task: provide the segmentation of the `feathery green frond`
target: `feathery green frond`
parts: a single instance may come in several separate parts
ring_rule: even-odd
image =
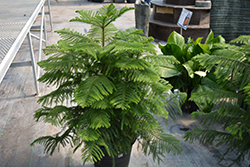
[[[130,78],[135,82],[141,82],[148,83],[152,81],[153,82],[155,82],[159,81],[160,77],[159,76],[156,72],[156,71],[150,68],[146,68],[148,69],[140,70],[134,70],[129,74],[129,78]]]
[[[244,87],[244,90],[247,96],[245,100],[245,101],[250,107],[250,83]]]
[[[203,100],[202,98],[206,99],[206,101],[216,103],[214,104],[218,104],[222,102],[222,101],[233,102],[234,102],[235,99],[240,99],[241,97],[242,96],[235,91],[236,92],[234,92],[226,90],[220,89],[210,89],[203,92],[195,93],[193,93],[191,98],[190,99],[198,102]],[[239,101],[235,101],[236,103]]]
[[[59,34],[62,39],[67,41],[70,42],[77,42],[82,41],[89,42],[92,40],[88,38],[83,34],[77,31],[72,30],[69,28],[64,28],[60,30],[59,30],[54,31]]]
[[[156,55],[158,56],[152,55],[148,55],[143,58],[144,59],[145,59],[149,62],[156,65],[163,65],[172,63],[176,63],[180,64],[180,63],[174,56],[164,55]]]
[[[140,100],[140,97],[138,96],[136,91],[128,85],[124,83],[123,83],[116,85],[117,91],[114,92],[111,97],[110,102],[116,109],[121,108],[123,110],[129,109],[130,108],[130,104],[133,103],[137,104]]]
[[[40,137],[32,142],[31,145],[32,146],[36,143],[38,143],[44,145],[45,149],[44,150],[45,153],[49,153],[51,156],[57,147],[59,150],[59,146],[62,145],[64,147],[68,144],[72,145],[71,141],[72,137],[69,133],[70,133],[71,129],[68,129],[61,135],[60,136],[58,132],[55,136],[46,136]]]
[[[208,130],[197,128],[193,130],[191,131],[193,132],[187,132],[184,137],[186,140],[187,142],[187,138],[191,143],[195,140],[199,140],[200,142],[201,143],[207,145],[212,145],[216,138],[217,137],[222,136],[226,137],[225,136],[231,135],[230,134],[223,132],[219,132],[215,130],[208,129]]]
[[[95,76],[88,78],[79,85],[74,92],[75,92],[74,96],[75,96],[74,102],[75,100],[79,105],[83,107],[83,108],[90,105],[91,103],[104,99],[104,96],[107,96],[112,93],[115,88],[113,84],[109,79],[104,76]]]
[[[176,120],[178,116],[178,115],[182,115],[181,105],[184,103],[187,97],[186,93],[178,92],[180,93],[169,93],[168,98],[166,98],[165,103],[165,107],[168,112],[170,117],[174,120]]]
[[[103,38],[103,34],[102,33],[103,29],[101,27],[97,26],[92,26],[90,30],[88,32],[88,37],[95,39],[101,42],[102,38]],[[118,30],[112,23],[108,25],[105,29],[105,42],[111,41],[112,39],[115,35],[115,34]]]
[[[206,68],[209,70],[210,70],[216,65],[217,65],[216,72],[217,79],[222,83],[226,81],[229,81],[234,79],[234,76],[241,75],[246,70],[250,71],[249,70],[249,64],[244,62],[245,59],[243,54],[235,57],[235,58],[226,57],[226,55],[219,56],[213,55],[203,54],[205,55],[200,55],[195,58],[198,61]],[[241,79],[243,79],[243,85],[249,82],[250,81],[249,78],[245,77]]]
[[[88,128],[83,129],[78,132],[77,135],[84,141],[96,141],[100,135],[100,131],[99,130],[88,127]]]
[[[164,107],[164,103],[160,97],[156,97],[153,99],[144,99],[143,103],[148,105],[147,106],[147,107],[150,112],[158,116],[158,117],[162,117],[166,119],[168,118],[168,113]]]
[[[230,41],[230,43],[237,43],[242,44],[246,44],[250,43],[250,36],[248,35],[240,35],[239,37]]]
[[[141,52],[146,52],[154,54],[156,54],[155,45],[151,42],[153,42],[153,38],[141,36],[142,32],[142,30],[134,29],[128,29],[124,31],[118,31],[114,39],[110,44],[116,46],[114,50],[114,52],[122,52],[120,51],[128,52],[134,54],[138,58],[142,56]]]
[[[133,7],[123,7],[120,9],[119,10],[115,8],[116,7],[112,4],[108,5],[105,5],[97,11],[95,12],[91,10],[77,10],[76,12],[80,14],[80,16],[70,20],[71,21],[77,21],[87,23],[92,25],[92,27],[89,32],[89,36],[95,37],[95,39],[99,39],[101,41],[103,48],[104,46],[106,41],[108,41],[110,37],[114,33],[110,33],[116,31],[115,27],[111,25],[110,24],[127,11],[134,9]],[[98,35],[96,34],[99,33]]]
[[[55,90],[46,95],[43,96],[39,98],[38,103],[42,104],[43,105],[52,105],[54,103],[56,104],[65,102],[66,101],[71,100],[73,93],[74,88],[75,90],[75,85],[71,82],[69,81],[62,84]]]
[[[120,68],[122,70],[134,69],[139,70],[145,70],[143,69],[148,68],[149,64],[149,63],[141,59],[130,59],[122,58],[122,59],[117,61],[115,65],[115,67]]]
[[[85,147],[81,149],[81,153],[82,153],[81,155],[83,163],[83,165],[88,161],[90,161],[94,163],[95,162],[96,162],[104,157],[104,153],[103,152],[100,148],[96,143],[97,142],[86,142],[85,141],[86,145]]]
[[[171,135],[167,134],[163,134],[158,131],[160,130],[155,130],[154,128],[154,131],[149,131],[142,133],[142,141],[140,141],[144,154],[148,155],[151,154],[153,155],[153,160],[158,159],[158,164],[161,160],[162,161],[161,157],[164,157],[164,152],[171,152],[175,155],[180,153],[182,150],[178,139],[177,139]],[[156,151],[159,154],[155,154]]]
[[[103,111],[104,110],[99,110],[97,109],[96,111],[95,109],[91,115],[91,116],[90,120],[91,118],[90,128],[97,129],[102,127],[109,128],[111,125],[109,120],[110,120],[109,112],[108,114],[105,110]]]
[[[56,53],[60,50],[59,49],[58,45],[54,44],[53,44],[49,46],[48,46],[44,49],[43,50],[43,51],[45,55],[49,55],[55,53]]]
[[[102,100],[96,101],[92,103],[91,108],[96,109],[103,109],[112,108],[112,105],[111,105],[109,100],[108,99],[104,99]]]
[[[96,17],[97,13],[96,11],[90,10],[78,10],[75,12],[80,14],[80,17],[74,17],[76,18],[69,20],[72,21],[77,21],[86,23],[98,26],[99,24],[100,26],[100,24],[97,19]]]
[[[35,111],[34,117],[38,120],[37,121],[43,116],[44,122],[49,123],[51,123],[51,125],[56,126],[63,125],[65,123],[62,117],[63,117],[63,113],[66,112],[71,111],[71,108],[68,108],[64,106],[55,106],[54,108],[50,108],[43,106],[43,108],[41,108]]]
[[[148,91],[152,94],[155,94],[157,96],[161,95],[165,95],[166,92],[167,94],[172,87],[173,86],[163,79],[161,79],[157,82],[152,82],[150,86],[150,91]]]
[[[217,143],[216,145],[217,147],[224,143],[228,145],[228,147],[224,155],[221,159],[220,161],[223,160],[224,157],[227,153],[236,151],[236,154],[239,156],[235,159],[233,160],[235,161],[228,166],[232,166],[236,163],[242,161],[244,161],[246,154],[249,158],[249,152],[248,147],[245,146],[248,144],[249,144],[249,140],[250,138],[245,136],[246,137],[242,140],[239,140],[235,138],[232,134],[225,132],[221,132],[209,129],[207,130],[198,128],[193,130],[191,131],[193,132],[187,132],[184,137],[185,138],[189,140],[191,142],[193,142],[193,140],[198,140],[203,144],[210,144],[210,145],[216,141]],[[235,150],[235,146],[237,145],[239,150]]]

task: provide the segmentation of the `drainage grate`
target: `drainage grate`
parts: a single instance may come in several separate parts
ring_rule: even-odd
[[[0,63],[1,63],[7,53],[12,45],[15,41],[15,40],[18,36],[25,24],[25,22],[18,22],[16,23],[0,23]]]

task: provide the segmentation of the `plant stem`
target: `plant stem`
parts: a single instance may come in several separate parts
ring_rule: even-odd
[[[233,77],[233,75],[235,67],[233,67],[231,75],[230,85],[232,85]]]
[[[102,27],[102,47],[106,46],[105,45],[105,31],[104,33],[105,27]]]

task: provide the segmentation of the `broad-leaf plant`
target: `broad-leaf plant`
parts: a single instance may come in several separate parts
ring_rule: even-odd
[[[155,116],[168,117],[168,112],[174,111],[183,102],[186,97],[185,93],[173,94],[168,95],[172,87],[169,83],[160,77],[157,70],[158,64],[163,64],[167,62],[166,57],[161,55],[156,55],[155,45],[152,43],[154,38],[142,36],[142,30],[135,29],[119,30],[114,26],[113,22],[124,13],[132,9],[128,7],[124,7],[118,9],[112,4],[102,6],[98,11],[86,10],[80,10],[76,11],[79,16],[71,20],[91,24],[91,29],[85,34],[66,28],[56,31],[62,37],[57,43],[47,47],[44,51],[49,57],[38,64],[45,72],[39,80],[47,85],[56,87],[55,90],[39,98],[38,102],[43,106],[36,111],[34,116],[38,121],[42,120],[55,126],[61,127],[61,131],[51,136],[42,136],[35,140],[32,144],[39,143],[44,145],[46,153],[52,154],[59,145],[65,146],[68,144],[74,147],[74,151],[81,149],[83,164],[87,161],[95,162],[103,158],[104,154],[100,147],[104,147],[110,157],[114,157],[123,152],[127,152],[131,147],[134,141],[137,141],[146,155],[152,154],[154,159],[160,161],[165,152],[180,153],[182,149],[178,139],[169,134],[165,133],[155,118]]]
[[[159,47],[163,54],[167,56],[168,61],[165,65],[160,65],[160,70],[159,70],[161,77],[168,81],[173,87],[172,90],[178,89],[179,91],[187,93],[187,100],[183,106],[183,110],[190,112],[198,110],[196,104],[197,104],[199,108],[205,112],[210,112],[213,106],[212,104],[208,104],[205,102],[193,104],[193,103],[188,100],[193,92],[202,91],[203,87],[199,86],[207,84],[206,80],[213,80],[213,75],[210,75],[203,66],[201,66],[199,62],[194,59],[196,55],[203,54],[210,54],[213,49],[214,44],[218,43],[223,44],[226,42],[222,36],[214,37],[212,30],[209,34],[206,39],[204,44],[201,43],[203,37],[197,38],[195,41],[190,38],[189,37],[186,44],[183,36],[174,31],[173,31],[168,38],[166,46],[164,46],[159,43]]]
[[[250,159],[250,121],[249,123],[250,115],[250,36],[244,35],[230,42],[233,44],[240,43],[236,45],[224,44],[215,46],[216,48],[212,54],[201,54],[194,59],[199,62],[208,70],[214,69],[214,73],[216,77],[216,82],[211,84],[210,89],[205,90],[202,92],[192,94],[191,99],[198,102],[201,101],[208,101],[217,105],[211,113],[197,112],[191,113],[194,118],[201,117],[201,123],[205,128],[198,128],[186,133],[185,138],[191,142],[197,140],[203,144],[213,144],[218,147],[221,145],[228,145],[227,150],[223,152],[224,156],[220,159],[223,160],[228,153],[235,152],[237,156],[230,165],[231,166],[236,163],[242,161],[246,158]],[[209,128],[209,126],[219,122],[221,125],[223,131]]]

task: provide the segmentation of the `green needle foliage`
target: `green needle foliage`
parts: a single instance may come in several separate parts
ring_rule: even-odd
[[[87,161],[95,162],[103,158],[104,154],[100,148],[102,145],[112,158],[122,152],[126,153],[131,147],[134,141],[137,139],[145,154],[152,154],[154,159],[160,161],[165,152],[180,153],[182,149],[178,140],[174,137],[164,132],[153,115],[161,116],[167,119],[169,111],[174,116],[175,109],[173,106],[179,107],[186,97],[186,94],[181,93],[169,96],[169,91],[172,87],[168,82],[160,78],[157,70],[158,63],[166,64],[166,57],[154,55],[157,53],[152,38],[142,36],[142,30],[134,29],[128,29],[124,31],[119,31],[112,23],[125,12],[134,8],[124,7],[120,9],[116,9],[114,4],[105,5],[97,11],[85,10],[76,11],[81,15],[71,20],[91,24],[91,28],[86,35],[67,28],[56,31],[62,38],[56,44],[46,47],[44,52],[51,57],[38,63],[45,72],[38,81],[51,85],[55,85],[56,89],[48,94],[41,97],[38,101],[43,107],[35,111],[35,118],[62,128],[62,131],[52,136],[44,136],[35,140],[32,144],[39,143],[44,145],[46,153],[53,154],[55,148],[69,144],[74,147],[74,151],[81,148],[83,164]],[[71,105],[64,105],[70,101]]]
[[[224,131],[219,131],[212,129],[202,129],[198,128],[186,133],[185,139],[191,141],[198,140],[203,144],[212,144],[217,143],[216,147],[226,143],[228,147],[221,160],[230,152],[235,152],[238,156],[230,166],[238,162],[242,161],[246,158],[250,159],[250,124],[249,120],[250,116],[250,63],[249,59],[250,47],[250,36],[242,36],[230,42],[233,43],[242,43],[242,46],[238,46],[226,44],[222,45],[218,45],[210,55],[206,54],[201,54],[195,58],[198,61],[208,70],[215,69],[216,83],[211,83],[210,89],[205,90],[202,92],[192,94],[191,99],[197,102],[204,101],[211,102],[217,105],[217,109],[209,113],[195,112],[191,115],[195,118],[201,116],[201,124],[208,126],[218,122],[221,124]]]

